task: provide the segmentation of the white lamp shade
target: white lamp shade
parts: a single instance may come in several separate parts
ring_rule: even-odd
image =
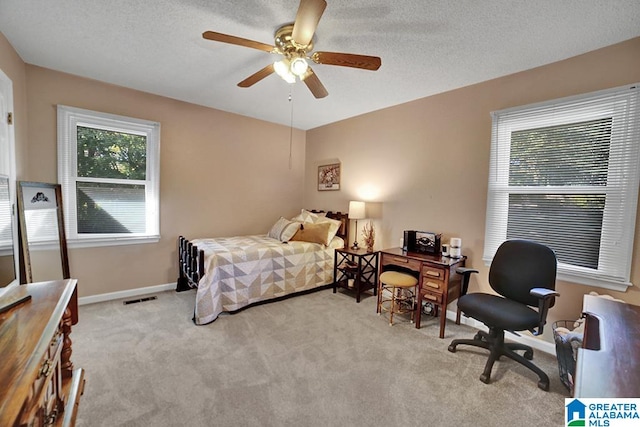
[[[365,218],[365,202],[359,201],[350,201],[349,204],[349,208],[348,217],[351,219],[361,219]]]

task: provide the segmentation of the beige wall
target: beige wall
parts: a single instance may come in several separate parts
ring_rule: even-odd
[[[485,216],[491,133],[491,111],[619,86],[640,81],[640,37],[632,40],[563,61],[382,110],[307,131],[305,206],[330,206],[334,209],[346,209],[350,200],[374,200],[382,214],[377,214],[378,248],[398,246],[404,229],[415,229],[442,232],[446,242],[452,236],[462,237],[464,254],[469,257],[468,265],[482,270],[474,279],[471,290],[489,289],[486,279],[487,269],[481,260],[484,241]],[[640,293],[636,285],[624,294],[574,284],[560,283],[558,289],[562,295],[550,316],[550,320],[578,318],[581,309],[582,295],[592,290],[613,295],[640,306]],[[338,159],[342,164],[342,190],[338,192],[319,192],[315,190],[316,169],[328,159]],[[636,262],[640,245],[640,224],[636,231],[632,281],[640,286],[640,268]]]
[[[289,128],[66,74],[34,66],[26,65],[29,142],[27,180],[57,182],[56,143],[56,105],[60,104],[161,122],[161,151],[160,204],[161,238],[160,243],[110,247],[70,249],[69,254],[71,275],[79,280],[79,296],[85,296],[175,282],[177,275],[175,241],[180,234],[191,238],[240,234],[266,233],[280,215],[293,216],[301,206],[304,174],[305,136],[303,131],[294,132],[292,169],[289,169]]]

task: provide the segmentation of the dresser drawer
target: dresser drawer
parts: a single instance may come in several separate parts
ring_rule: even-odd
[[[387,266],[392,265],[409,269],[413,271],[420,272],[421,265],[420,261],[398,256],[395,256],[383,253],[381,262],[383,269]]]
[[[22,423],[26,425],[45,425],[52,420],[49,416],[56,411],[61,384],[60,363],[61,354],[62,350],[63,336],[62,332],[58,329],[49,343],[48,347],[39,363],[37,376],[33,383],[27,400],[25,404],[25,409],[22,415]]]

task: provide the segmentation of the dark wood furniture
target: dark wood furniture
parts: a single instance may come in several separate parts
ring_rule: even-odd
[[[354,249],[347,247],[342,249],[336,249],[334,254],[333,293],[336,293],[338,287],[350,290],[355,291],[356,303],[360,303],[361,293],[371,289],[373,290],[373,295],[377,296],[378,276],[378,252],[370,252],[363,248]]]
[[[65,426],[74,426],[81,394],[84,388],[84,371],[80,368],[75,368],[71,360],[72,344],[70,337],[72,320],[69,306],[76,287],[76,279],[68,279],[55,281],[35,283],[19,286],[14,291],[30,294],[32,298],[28,301],[0,314],[0,354],[2,358],[0,365],[0,426],[42,426],[46,425]]]
[[[458,267],[464,267],[466,257],[456,258],[443,257],[439,254],[435,255],[403,251],[400,247],[380,251],[380,265],[379,272],[381,273],[389,269],[408,272],[418,277],[418,302],[415,315],[416,327],[420,329],[422,301],[427,301],[433,304],[436,309],[434,313],[436,316],[440,310],[440,330],[439,337],[444,338],[446,319],[446,308],[448,304],[454,301],[460,296],[461,286],[461,276],[454,270]],[[460,313],[457,312],[456,323],[460,323]],[[377,297],[380,298],[380,292]]]
[[[574,397],[589,398],[632,398],[640,396],[640,383],[638,379],[640,372],[640,307],[590,295],[585,295],[583,305],[583,316],[585,320],[583,347],[578,352],[574,393]]]

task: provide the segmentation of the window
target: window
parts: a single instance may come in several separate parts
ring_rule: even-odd
[[[160,123],[153,122],[58,105],[58,173],[63,192],[65,223],[69,242],[74,246],[136,243],[159,240],[159,153]]]
[[[639,182],[640,156],[640,121],[639,88],[634,85],[560,100],[494,112],[493,117],[491,160],[489,177],[486,232],[483,260],[489,264],[499,245],[507,239],[524,238],[544,243],[554,250],[558,258],[558,279],[617,290],[625,290],[629,286]]]

